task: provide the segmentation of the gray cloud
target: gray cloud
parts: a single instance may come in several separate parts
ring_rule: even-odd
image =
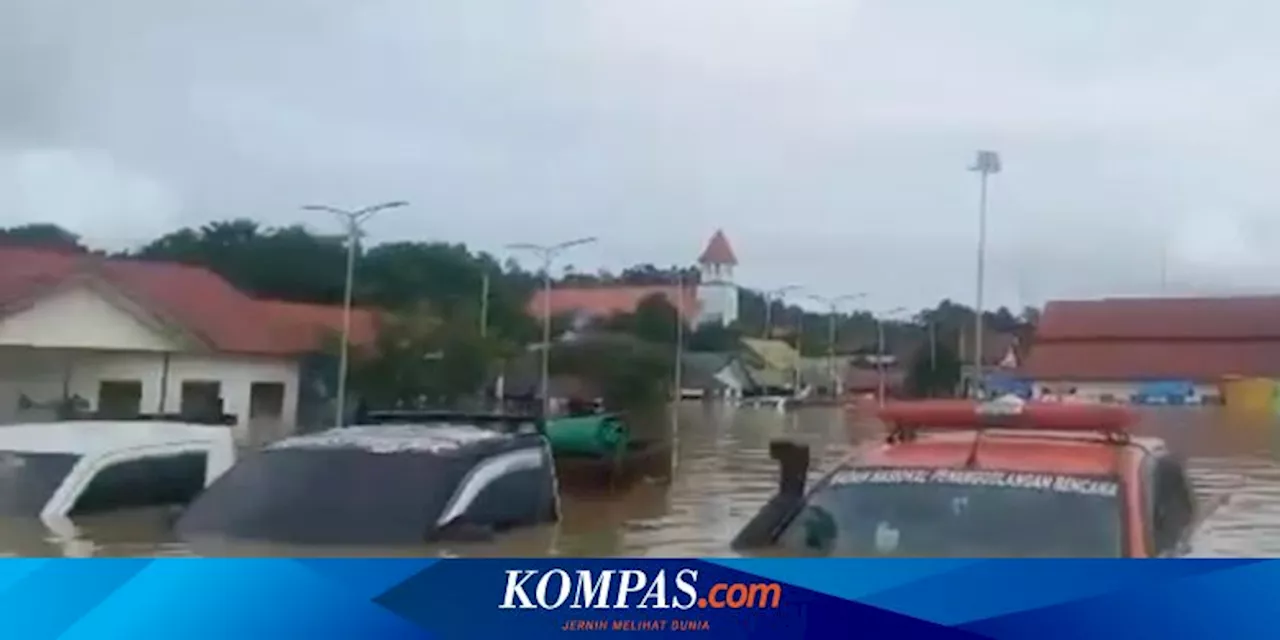
[[[106,243],[126,244],[178,225],[248,214],[275,223],[333,224],[298,212],[297,204],[316,201],[355,205],[386,198],[408,198],[414,205],[371,222],[372,237],[448,238],[495,250],[512,240],[548,240],[591,233],[603,240],[567,258],[579,268],[690,261],[712,230],[723,226],[742,258],[740,280],[755,287],[797,282],[820,292],[867,291],[886,307],[972,297],[977,180],[964,170],[975,148],[999,148],[1007,166],[992,182],[989,290],[993,302],[1015,305],[1061,296],[1157,292],[1165,254],[1166,290],[1182,293],[1267,288],[1279,263],[1267,249],[1280,241],[1280,228],[1269,223],[1280,197],[1268,155],[1279,143],[1280,84],[1269,69],[1280,49],[1267,29],[1280,18],[1280,7],[1242,0],[1031,3],[1014,0],[729,0],[414,2],[408,0],[256,2],[9,0],[0,4],[0,224],[54,218]]]

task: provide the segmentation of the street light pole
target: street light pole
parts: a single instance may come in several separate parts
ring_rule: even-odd
[[[767,340],[771,338],[772,310],[772,302],[775,298],[782,301],[784,295],[790,292],[796,291],[801,288],[797,285],[788,285],[776,289],[763,292],[765,305],[764,332],[763,338]]]
[[[678,403],[683,399],[682,375],[685,334],[685,317],[686,313],[685,302],[686,295],[685,290],[685,273],[682,269],[677,272],[677,293],[676,308],[677,312],[676,325],[676,349],[673,379],[674,387],[674,401]]]
[[[586,237],[550,245],[542,245],[530,243],[517,243],[508,245],[507,249],[528,251],[541,259],[543,275],[542,334],[542,344],[540,380],[540,391],[542,398],[542,411],[544,418],[550,414],[549,383],[549,353],[551,346],[551,266],[555,258],[569,248],[594,242],[598,239],[594,237]]]
[[[877,340],[877,363],[878,391],[877,396],[879,406],[883,407],[885,403],[886,391],[885,369],[884,364],[886,347],[885,342],[884,322],[890,316],[898,314],[907,310],[903,307],[897,307],[881,314],[876,314]]]
[[[345,422],[348,371],[349,367],[349,348],[356,250],[360,234],[360,225],[377,213],[387,209],[403,207],[409,204],[404,201],[390,201],[351,211],[325,205],[306,205],[301,208],[308,211],[327,212],[338,216],[346,224],[347,244],[341,340],[335,414],[335,425],[341,427]]]
[[[837,316],[841,302],[848,302],[866,297],[867,293],[857,293],[832,297],[826,297],[818,295],[809,295],[810,298],[828,307],[828,348],[827,352],[828,366],[828,372],[831,379],[831,390],[832,396],[838,398],[840,394],[840,380],[835,362],[836,357],[837,331]]]
[[[980,173],[980,192],[978,218],[978,231],[976,285],[976,296],[973,368],[976,380],[970,392],[978,395],[980,385],[983,380],[984,301],[987,231],[987,197],[989,176],[1001,172],[1001,161],[997,152],[989,150],[979,150],[975,162],[968,170]]]

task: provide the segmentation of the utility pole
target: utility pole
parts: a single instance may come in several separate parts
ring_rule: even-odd
[[[335,426],[342,427],[345,423],[346,401],[349,364],[351,317],[356,252],[362,224],[378,212],[388,209],[408,206],[406,201],[391,201],[352,211],[324,205],[308,205],[301,207],[305,210],[332,213],[344,221],[347,240],[347,246],[341,340],[335,415]]]
[[[763,292],[765,306],[764,327],[764,331],[763,338],[767,340],[771,338],[772,312],[772,303],[774,299],[782,301],[787,293],[797,291],[801,288],[797,285],[789,285]]]
[[[676,307],[677,311],[676,324],[676,351],[673,377],[674,389],[674,402],[680,402],[683,398],[682,374],[685,333],[685,316],[686,312],[685,301],[685,274],[681,269],[677,274],[677,296]]]
[[[490,297],[490,275],[486,270],[482,275],[480,306],[479,331],[481,338],[487,337],[487,332]]]
[[[987,197],[989,176],[1000,172],[1002,168],[1000,157],[997,152],[989,150],[979,150],[974,164],[968,170],[980,173],[980,195],[979,199],[976,286],[976,298],[974,332],[974,355],[973,366],[975,382],[971,391],[976,395],[980,393],[980,387],[983,381],[984,325],[984,299],[987,232]]]
[[[837,329],[837,322],[839,311],[839,305],[844,302],[849,302],[863,298],[868,294],[865,293],[857,293],[831,297],[824,297],[817,294],[808,296],[815,301],[825,305],[828,309],[828,347],[827,351],[828,373],[831,379],[831,390],[832,396],[838,398],[841,394],[841,380],[836,363]]]
[[[569,248],[596,242],[596,237],[585,237],[550,245],[542,245],[530,243],[517,243],[508,245],[507,249],[529,251],[540,259],[542,264],[543,283],[542,317],[543,325],[540,376],[540,391],[542,398],[542,411],[544,419],[550,415],[549,381],[549,354],[551,347],[551,266],[555,258]]]
[[[884,407],[886,396],[886,374],[885,370],[886,348],[886,340],[884,328],[884,322],[889,317],[906,311],[905,307],[897,307],[881,314],[875,315],[877,331],[877,363],[878,391],[877,396],[879,406]]]

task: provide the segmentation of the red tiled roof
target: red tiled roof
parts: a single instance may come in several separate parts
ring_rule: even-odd
[[[845,370],[843,377],[843,384],[845,389],[850,392],[864,392],[879,389],[880,373],[875,369],[850,367]],[[886,389],[896,389],[902,387],[905,382],[906,374],[902,369],[895,367],[885,367],[884,376]]]
[[[661,294],[687,318],[696,316],[699,309],[695,287],[684,287],[684,305],[679,304],[680,287],[673,285],[653,285],[649,286],[629,286],[574,288],[557,288],[551,290],[550,303],[551,315],[570,314],[585,314],[592,317],[606,317],[617,313],[632,313],[643,299],[655,294]],[[529,314],[540,317],[543,312],[544,291],[538,290],[531,299],[527,307]]]
[[[1072,341],[1037,343],[1020,373],[1033,379],[1092,380],[1182,379],[1198,381],[1216,381],[1231,375],[1272,377],[1280,375],[1280,341],[1267,340],[1207,341]]]
[[[268,315],[278,330],[279,339],[292,345],[293,350],[304,352],[315,348],[326,340],[328,334],[341,334],[343,321],[343,307],[317,304],[262,300],[257,303]],[[377,313],[369,309],[353,308],[351,314],[350,344],[360,346],[373,345],[377,339],[378,325]]]
[[[722,230],[717,230],[711,238],[706,248],[698,260],[699,264],[726,265],[732,266],[738,264],[736,257],[725,235]]]
[[[1092,379],[1099,380],[1166,379],[1217,380],[1230,375],[1259,376],[1280,376],[1280,296],[1227,298],[1109,299],[1089,301],[1061,301],[1048,303],[1037,328],[1036,339],[1021,373],[1029,377],[1043,379]]]
[[[299,339],[282,339],[281,335],[291,332],[274,321],[268,307],[242,293],[220,276],[205,268],[171,263],[123,259],[108,259],[99,256],[29,248],[0,247],[0,308],[28,301],[76,277],[88,276],[97,278],[119,290],[122,294],[201,338],[218,351],[244,354],[291,355],[316,348]]]
[[[1046,305],[1036,332],[1036,341],[1066,339],[1280,339],[1280,296],[1255,296],[1251,297],[1187,298],[1121,298],[1081,301],[1054,301]]]

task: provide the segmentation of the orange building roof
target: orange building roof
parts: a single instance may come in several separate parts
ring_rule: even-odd
[[[0,315],[15,311],[77,278],[87,278],[104,283],[131,300],[162,315],[165,319],[196,335],[220,352],[288,356],[298,355],[318,349],[318,329],[304,327],[309,318],[333,326],[341,327],[341,308],[316,305],[302,305],[286,310],[282,303],[266,302],[253,299],[207,268],[168,262],[108,258],[97,255],[56,250],[18,247],[0,247]],[[352,319],[357,326],[365,321]]]
[[[293,350],[306,351],[322,344],[328,334],[341,336],[343,321],[343,308],[337,306],[268,300],[258,300],[257,305],[263,309],[276,329],[281,343],[293,345]],[[378,328],[376,311],[354,307],[351,312],[350,343],[356,346],[368,346],[376,343]]]
[[[655,294],[662,295],[688,319],[696,316],[699,310],[695,287],[684,287],[684,304],[680,303],[680,287],[673,285],[647,285],[642,286],[587,287],[581,288],[555,288],[550,291],[550,310],[552,315],[571,314],[584,314],[591,317],[606,317],[617,313],[632,313],[643,299]],[[531,299],[527,308],[528,312],[535,316],[541,316],[545,299],[544,291],[538,290]]]
[[[733,266],[738,264],[736,257],[725,235],[722,230],[716,230],[698,261],[700,264]]]

